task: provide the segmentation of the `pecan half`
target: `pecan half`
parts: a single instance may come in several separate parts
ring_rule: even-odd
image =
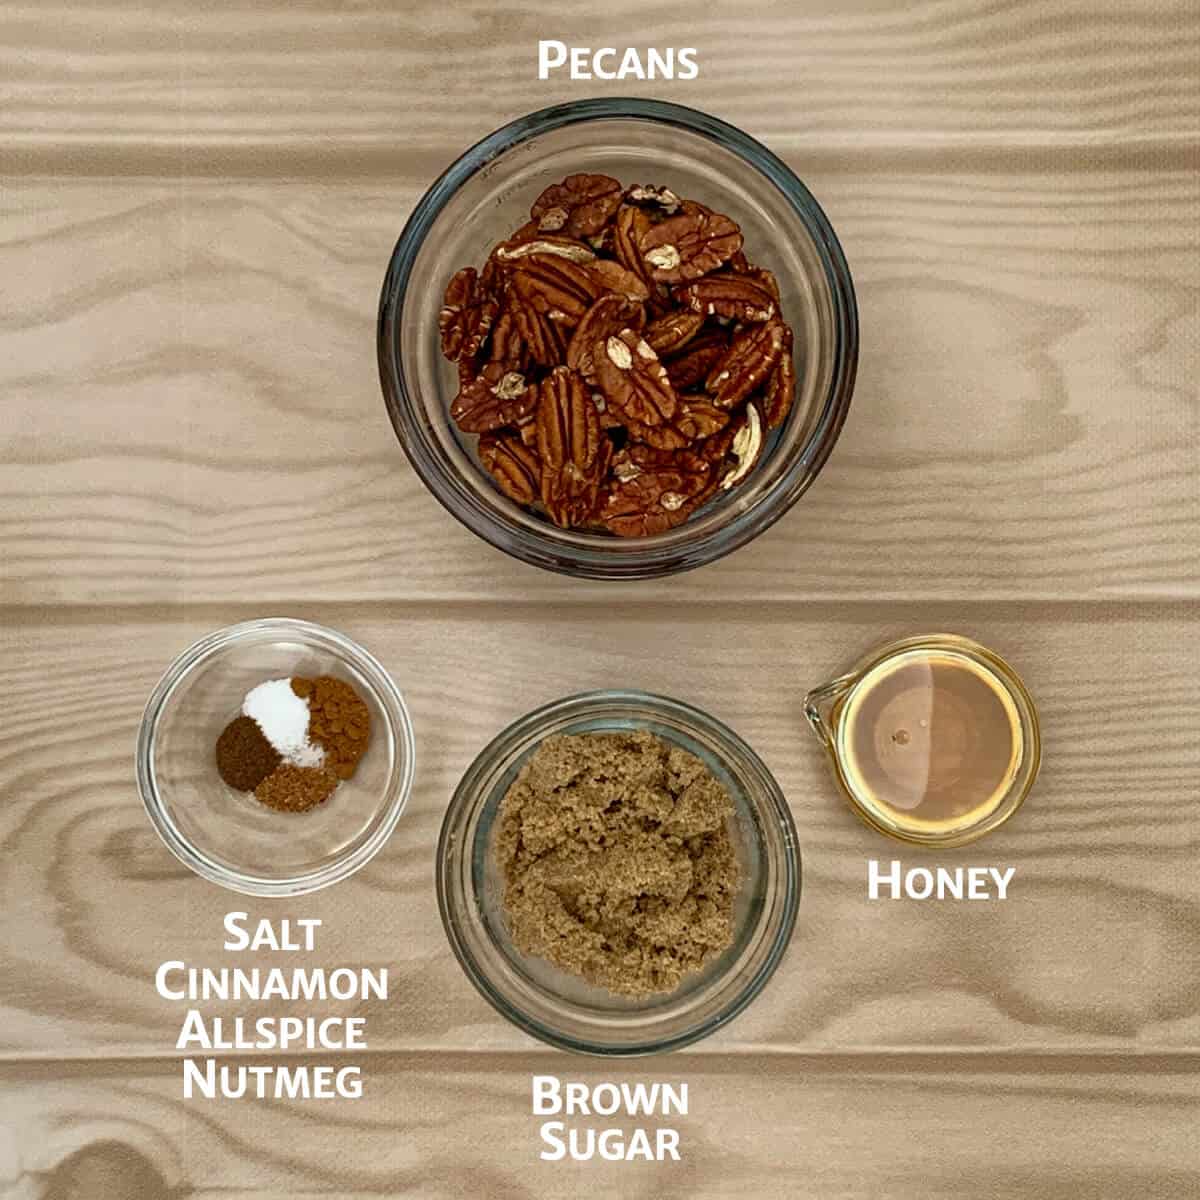
[[[438,321],[442,352],[451,362],[473,357],[479,351],[497,314],[498,305],[482,286],[475,268],[467,267],[457,272],[448,283]]]
[[[774,319],[759,325],[751,326],[736,335],[727,354],[713,369],[706,380],[705,388],[713,397],[715,404],[725,408],[733,408],[765,382],[782,354],[784,339],[784,327],[780,321]]]
[[[612,260],[597,260],[586,267],[589,276],[596,282],[600,291],[609,291],[638,302],[644,302],[650,297],[649,287],[638,275]]]
[[[622,186],[618,181],[605,175],[580,173],[569,176],[560,183],[547,187],[532,205],[531,216],[537,223],[540,232],[561,231],[570,237],[583,237],[598,234],[613,216],[622,201]]]
[[[517,316],[511,305],[505,305],[492,329],[489,343],[487,356],[489,363],[505,364],[505,369],[523,370],[526,364],[526,356],[525,343],[517,321]]]
[[[495,248],[492,255],[493,259],[502,263],[509,263],[528,257],[533,254],[543,254],[563,258],[576,263],[589,263],[596,260],[596,252],[582,242],[570,238],[562,237],[543,236],[526,240],[504,242]]]
[[[711,404],[705,396],[681,396],[679,411],[675,420],[675,427],[690,441],[702,440],[710,437],[722,430],[730,421],[730,412]]]
[[[652,278],[659,282],[675,283],[695,279],[720,267],[742,244],[742,236],[736,224],[724,215],[691,205],[689,210],[654,225],[640,238],[639,250]]]
[[[640,240],[647,233],[651,226],[650,218],[639,208],[624,204],[618,211],[613,227],[613,251],[619,263],[648,283],[650,279],[650,274],[639,249]]]
[[[744,416],[734,432],[729,452],[735,458],[735,465],[722,475],[720,482],[721,490],[728,490],[745,479],[761,457],[764,441],[762,421],[756,406],[752,403],[747,405]]]
[[[690,514],[697,498],[705,492],[708,482],[708,472],[704,470],[690,471],[680,466],[659,467],[647,470],[629,460],[614,467],[615,481],[605,499],[599,515],[604,524],[617,535],[627,537],[646,536],[664,532],[681,524]]]
[[[552,320],[571,325],[577,324],[593,301],[605,289],[591,276],[587,265],[574,263],[567,259],[543,254],[533,254],[520,262],[512,277],[512,286],[521,299]]]
[[[654,426],[641,424],[623,415],[622,420],[631,444],[640,443],[657,450],[670,451],[682,449],[689,445],[691,438],[674,424],[663,424]]]
[[[749,276],[727,275],[709,275],[675,289],[675,297],[686,304],[694,313],[702,316],[726,318],[741,322],[761,322],[770,319],[778,311],[775,299],[766,289]]]
[[[468,433],[487,433],[507,425],[516,424],[532,412],[537,404],[537,389],[528,384],[523,374],[509,369],[505,363],[488,363],[475,379],[462,388],[451,405],[450,414],[461,430]]]
[[[606,339],[603,353],[594,352],[594,368],[597,382],[612,407],[631,422],[646,426],[658,426],[670,423],[676,412],[677,402],[675,391],[656,353],[636,332],[627,329]]]
[[[512,306],[512,321],[522,349],[527,352],[528,358],[540,366],[550,368],[562,361],[565,341],[559,324],[549,319],[529,304],[519,303]]]
[[[624,329],[641,329],[645,319],[643,305],[618,294],[606,293],[593,303],[576,326],[566,350],[565,363],[569,368],[580,371],[590,382],[595,378],[593,356],[598,344],[603,354],[603,343],[608,337],[619,333]]]
[[[747,270],[746,275],[770,293],[777,305],[781,304],[781,293],[777,279],[773,272],[766,268],[754,267]]]
[[[794,401],[796,386],[796,375],[793,351],[793,334],[790,327],[785,326],[784,345],[780,358],[764,389],[762,401],[763,416],[768,430],[776,428],[783,424],[790,412]]]
[[[665,366],[673,385],[680,393],[704,382],[709,373],[728,353],[731,339],[724,333],[716,330],[698,337],[686,346],[681,356],[667,360]]]
[[[520,505],[529,506],[539,497],[541,470],[538,457],[520,437],[487,434],[480,437],[478,449],[479,460],[503,493]]]
[[[625,199],[632,204],[650,206],[659,210],[665,215],[669,216],[678,212],[683,203],[678,195],[666,187],[647,185],[633,185],[625,191]]]
[[[646,330],[644,336],[649,345],[662,357],[678,352],[700,332],[705,317],[699,312],[675,311],[669,312],[652,323]]]
[[[556,367],[540,385],[537,412],[537,446],[542,461],[540,495],[545,508],[556,524],[565,527],[582,524],[591,518],[597,506],[600,487],[609,465],[612,444],[602,433],[598,412],[579,374],[565,367]]]

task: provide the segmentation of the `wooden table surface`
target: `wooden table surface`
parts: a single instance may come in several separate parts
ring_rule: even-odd
[[[823,0],[545,7],[476,3],[25,3],[0,3],[0,697],[0,1196],[10,1198],[484,1196],[527,1197],[1192,1197],[1200,1194],[1200,765],[1198,283],[1200,276],[1200,12],[1193,0]],[[479,543],[438,508],[408,467],[384,415],[373,352],[379,283],[398,230],[422,190],[461,149],[508,118],[561,99],[631,92],[630,84],[537,82],[538,35],[583,45],[698,46],[701,79],[635,88],[712,111],[767,141],[808,182],[840,235],[858,287],[863,355],[849,421],[829,465],[796,510],[747,549],[692,575],[638,586],[586,584],[530,570]],[[725,1031],[676,1056],[613,1066],[549,1051],[502,1021],[468,985],[442,935],[432,883],[433,847],[451,788],[482,743],[522,711],[572,690],[636,685],[693,701],[728,721],[756,746],[790,798],[805,862],[805,890],[792,947],[767,991]],[[177,651],[220,624],[280,612],[341,628],[380,656],[410,700],[420,752],[417,784],[398,832],[369,867],[343,885],[287,905],[243,901],[189,874],[157,841],[134,788],[133,744],[145,697]],[[1041,704],[1046,748],[1043,776],[1022,814],[985,843],[942,857],[903,851],[861,827],[838,798],[800,715],[802,693],[882,638],[938,627],[970,633],[1011,657]],[[357,1102],[183,1102],[175,1040],[182,1014],[152,987],[158,962],[221,963],[221,916],[233,907],[324,921],[316,964],[390,967],[393,998],[367,1006],[366,1098]],[[689,1081],[679,1165],[541,1164],[528,1091],[534,1070],[579,1079]],[[867,903],[866,859],[899,856],[909,865],[1013,864],[1011,898],[1000,905]]]

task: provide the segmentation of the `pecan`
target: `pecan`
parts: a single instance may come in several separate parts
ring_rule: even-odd
[[[669,218],[650,228],[640,239],[639,250],[654,280],[673,283],[695,279],[721,266],[742,245],[742,237],[737,225],[724,215],[691,205],[691,210]]]
[[[620,536],[646,536],[664,532],[677,526],[687,519],[697,500],[707,490],[708,470],[688,470],[681,465],[643,469],[630,459],[613,467],[616,480],[605,499],[599,515],[609,529]]]
[[[516,422],[517,434],[524,445],[536,451],[537,440],[536,423],[536,415],[529,415]]]
[[[645,302],[649,297],[649,287],[638,275],[612,260],[597,260],[586,267],[589,275],[596,283],[601,291],[609,291],[638,302]]]
[[[640,240],[650,229],[651,223],[645,212],[638,208],[624,204],[618,211],[613,227],[613,251],[618,262],[637,275],[644,281],[649,282],[650,276],[649,270],[642,258],[639,247]]]
[[[478,448],[479,460],[503,493],[520,505],[531,506],[539,496],[541,469],[537,455],[518,437],[487,434],[480,437]]]
[[[675,297],[686,304],[695,314],[730,319],[741,322],[761,322],[770,319],[776,312],[776,300],[764,287],[748,276],[724,275],[707,276],[675,289]]]
[[[569,237],[583,237],[598,234],[612,217],[621,203],[622,187],[618,181],[607,176],[583,173],[570,175],[560,183],[547,187],[532,205],[531,216],[537,223],[540,232],[562,231]]]
[[[672,424],[644,425],[623,415],[622,419],[631,443],[640,443],[652,448],[665,451],[684,449],[692,439],[679,428]]]
[[[618,480],[627,481],[639,470],[648,471],[676,470],[707,479],[712,465],[703,456],[688,449],[665,450],[648,446],[635,444],[629,446],[614,458],[613,473]],[[697,480],[690,490],[699,490],[700,484]]]
[[[665,215],[669,216],[678,212],[682,204],[681,198],[668,188],[648,185],[632,185],[625,193],[625,198],[630,204],[652,206],[660,210]]]
[[[733,408],[761,385],[768,377],[781,356],[784,340],[784,327],[780,321],[773,320],[749,327],[736,335],[727,354],[711,371],[705,383],[705,388],[713,397],[715,404],[725,408]]]
[[[512,307],[513,324],[522,349],[534,363],[549,368],[561,362],[564,354],[564,340],[559,323],[550,320],[529,304],[519,303]]]
[[[487,433],[506,425],[515,424],[532,412],[537,403],[537,389],[528,385],[523,374],[508,369],[505,363],[488,363],[475,379],[461,389],[451,405],[450,413],[462,431],[469,433]]]
[[[474,268],[468,267],[457,272],[447,285],[443,305],[439,313],[439,329],[443,354],[452,361],[473,357],[479,350],[497,314],[497,302],[480,286],[479,277]]]
[[[796,376],[793,352],[793,334],[790,327],[785,326],[783,349],[779,360],[764,389],[762,401],[763,416],[767,430],[777,428],[785,421],[793,405],[796,387]]]
[[[676,391],[683,391],[702,383],[716,364],[729,352],[730,340],[725,333],[715,330],[697,338],[687,345],[680,356],[669,360],[666,364],[668,374]]]
[[[526,258],[533,254],[545,254],[563,258],[576,263],[589,263],[596,260],[596,252],[581,241],[565,237],[554,237],[549,235],[527,240],[505,242],[496,247],[492,254],[493,259],[501,263],[507,263]]]
[[[506,305],[492,329],[488,350],[488,362],[493,363],[505,364],[507,369],[523,370],[526,358],[525,345],[522,334],[518,325],[516,313],[511,306]]]
[[[781,304],[781,295],[778,282],[773,272],[766,268],[754,267],[745,272],[749,277],[770,293],[777,305]]]
[[[593,355],[598,344],[603,354],[603,341],[627,328],[640,329],[645,321],[644,310],[640,304],[616,293],[606,293],[593,303],[575,328],[566,350],[565,363],[569,368],[580,371],[589,381],[594,379]]]
[[[521,299],[552,320],[571,325],[577,324],[593,301],[604,289],[590,274],[587,266],[558,257],[541,254],[533,254],[520,262],[512,280],[514,290]]]
[[[555,522],[564,528],[585,523],[595,511],[602,481],[609,467],[611,444],[601,430],[598,412],[579,374],[565,367],[556,367],[540,386],[537,413],[537,443],[542,462],[540,495],[545,508]]]
[[[661,356],[677,353],[696,336],[703,324],[704,316],[698,312],[674,311],[667,313],[651,324],[646,330],[644,336],[649,345]]]
[[[730,419],[729,412],[714,405],[705,396],[681,396],[679,411],[675,420],[675,426],[684,437],[691,441],[706,439],[717,433],[727,425]]]
[[[723,490],[727,490],[744,480],[757,463],[761,455],[764,442],[762,421],[756,406],[752,403],[747,405],[744,416],[733,435],[729,452],[735,459],[735,465],[721,477],[720,486]]]
[[[623,416],[640,425],[653,426],[668,424],[674,417],[677,405],[675,391],[657,355],[636,332],[626,328],[619,334],[610,336],[605,340],[603,353],[595,351],[593,364],[597,382],[612,407]]]

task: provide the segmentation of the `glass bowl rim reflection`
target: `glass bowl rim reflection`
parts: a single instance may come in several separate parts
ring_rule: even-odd
[[[510,121],[464,152],[426,191],[409,217],[394,248],[382,287],[377,326],[378,366],[388,415],[411,466],[431,494],[450,514],[490,545],[530,565],[578,577],[600,579],[651,578],[674,574],[713,562],[757,537],[783,516],[813,483],[835,446],[848,412],[858,361],[858,317],[851,273],[836,234],[820,205],[791,168],[759,141],[725,121],[681,104],[635,97],[580,100],[548,107]],[[496,159],[529,139],[576,124],[625,119],[685,130],[728,150],[781,194],[810,236],[827,287],[831,313],[830,378],[805,441],[796,445],[768,490],[752,505],[700,534],[687,535],[691,521],[664,533],[622,541],[619,551],[608,536],[565,534],[548,523],[534,530],[505,522],[464,482],[436,444],[415,387],[406,377],[399,345],[413,267],[436,221],[456,191]]]
[[[708,1036],[740,1014],[767,985],[791,943],[801,895],[802,861],[794,821],[782,789],[758,754],[733,730],[708,713],[688,703],[666,696],[634,689],[602,689],[572,694],[543,704],[508,724],[475,756],[461,778],[445,814],[437,849],[437,889],[439,909],[448,940],[464,973],[487,1002],[514,1025],[544,1043],[570,1051],[602,1057],[635,1057],[675,1050]],[[782,878],[766,853],[763,857],[764,878],[779,896],[758,934],[767,950],[751,975],[713,1015],[667,1035],[656,1035],[648,1021],[646,1036],[632,1042],[606,1043],[596,1035],[576,1037],[522,1010],[490,978],[488,966],[476,954],[459,923],[477,919],[493,952],[516,968],[516,948],[509,952],[496,943],[474,884],[476,872],[471,868],[486,809],[491,805],[495,822],[503,789],[527,756],[547,735],[584,724],[595,714],[612,720],[611,730],[653,726],[655,713],[705,734],[730,754],[720,755],[723,768],[739,783],[747,773],[758,791],[741,787],[743,802],[755,811],[755,826],[770,819],[778,830]],[[636,1008],[624,1014],[618,1009],[605,1019],[616,1025],[642,1015]],[[727,972],[706,981],[705,989],[735,977]],[[577,1006],[559,996],[551,996],[553,1002],[569,1010]],[[616,710],[629,709],[629,726],[622,726]],[[534,982],[531,989],[549,995],[545,988]],[[468,877],[472,882],[465,890],[460,884]],[[608,731],[608,724],[596,726],[597,731]]]
[[[388,840],[408,803],[415,773],[415,742],[411,718],[403,696],[387,671],[375,657],[347,636],[323,625],[288,617],[266,617],[223,627],[193,642],[167,667],[147,702],[140,725],[136,750],[136,777],[143,804],[154,828],[168,849],[197,875],[233,891],[255,896],[292,896],[310,893],[345,879],[370,861]],[[395,741],[394,760],[375,813],[374,826],[361,842],[323,866],[297,875],[275,878],[233,870],[213,859],[182,832],[171,815],[160,786],[155,761],[158,724],[180,685],[197,669],[220,654],[252,638],[259,641],[288,640],[318,649],[352,664],[369,685]]]

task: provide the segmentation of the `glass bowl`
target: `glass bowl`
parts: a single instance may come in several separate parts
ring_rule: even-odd
[[[378,356],[382,385],[392,424],[415,470],[439,502],[482,539],[529,564],[581,577],[620,579],[669,575],[715,560],[755,537],[778,519],[808,488],[830,454],[847,413],[857,364],[857,314],[850,272],[831,226],[809,191],[780,159],[737,128],[687,107],[641,99],[603,99],[556,106],[515,120],[471,148],[438,179],[416,206],[396,245],[384,283],[378,323]],[[503,496],[477,462],[473,437],[459,433],[448,412],[458,386],[456,369],[439,352],[438,316],[447,282],[460,267],[481,267],[492,247],[528,220],[529,207],[545,186],[575,172],[607,173],[625,183],[657,183],[727,214],[742,226],[748,258],[774,272],[780,284],[783,313],[795,331],[796,397],[790,417],[769,439],[757,468],[745,482],[716,498],[674,530],[641,539],[560,529]]]
[[[389,837],[407,802],[413,780],[414,746],[411,722],[401,693],[374,657],[340,633],[305,621],[271,617],[235,625],[210,634],[184,651],[165,673],[149,699],[140,728],[136,756],[137,781],[149,817],[168,848],[195,873],[232,890],[254,895],[289,896],[313,891],[344,879],[369,861]],[[216,738],[239,710],[246,691],[266,679],[324,674],[341,678],[352,685],[371,711],[371,742],[352,779],[342,782],[328,801],[305,813],[278,812],[223,783],[214,760]]]
[[[800,858],[793,821],[781,791],[762,761],[734,732],[709,715],[678,701],[634,691],[597,691],[560,699],[523,717],[503,731],[478,755],[461,780],[444,819],[437,855],[437,885],[441,915],[452,948],[475,987],[508,1020],[543,1041],[568,1050],[606,1056],[628,1056],[673,1050],[711,1034],[743,1010],[763,988],[785,952],[793,929],[800,893]],[[731,828],[744,876],[736,904],[734,942],[725,952],[668,994],[635,999],[615,996],[513,947],[502,909],[503,884],[495,853],[500,803],[526,759],[549,734],[644,729],[699,756],[728,789],[736,808]]]

